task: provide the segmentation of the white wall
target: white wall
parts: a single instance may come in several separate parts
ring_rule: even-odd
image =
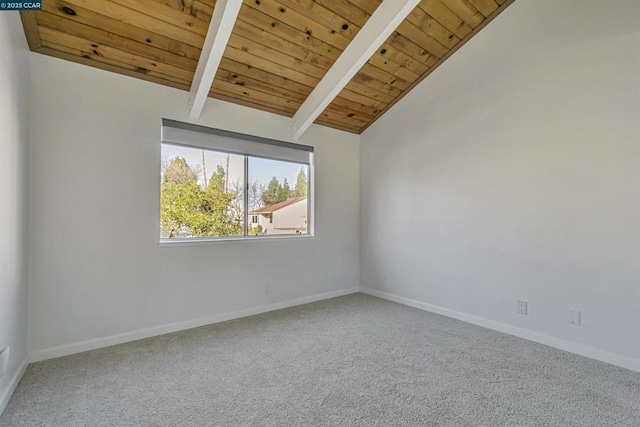
[[[12,391],[26,366],[27,346],[27,297],[25,237],[25,193],[29,62],[29,52],[17,11],[0,13],[0,353],[5,349],[5,354],[0,356],[0,372],[5,366],[4,373],[0,379],[0,413],[2,412]]]
[[[640,1],[565,1],[518,0],[374,125],[361,137],[361,286],[408,299],[403,301],[599,357],[640,370],[640,188],[639,171],[640,113]],[[582,327],[569,326],[565,318],[568,307],[582,310]],[[529,301],[529,316],[516,315],[517,299]]]
[[[52,348],[172,324],[335,291],[358,288],[359,282],[359,136],[315,126],[299,142],[315,146],[316,182],[315,238],[230,242],[196,246],[158,247],[159,225],[160,130],[162,117],[187,121],[187,93],[33,53],[31,61],[32,76],[29,165],[29,346],[36,360],[101,345],[106,341],[48,351]],[[210,99],[198,124],[288,141],[290,129],[286,118]],[[270,296],[263,296],[262,284],[270,283]],[[141,336],[135,334],[113,339],[111,343]]]
[[[270,234],[295,234],[295,231],[290,229],[293,228],[305,229],[307,223],[308,205],[308,201],[305,199],[280,209],[273,213],[273,223],[265,226]]]

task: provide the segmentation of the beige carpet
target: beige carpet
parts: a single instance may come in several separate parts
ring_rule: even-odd
[[[1,426],[230,426],[240,425],[297,426],[599,426],[640,426],[640,374],[475,326],[361,294],[344,297],[30,365],[0,421]]]

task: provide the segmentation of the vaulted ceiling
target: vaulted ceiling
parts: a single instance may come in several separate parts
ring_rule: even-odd
[[[209,93],[211,97],[291,117],[298,109],[380,5],[381,0],[244,0]],[[48,55],[186,90],[190,89],[215,5],[215,0],[48,0],[42,2],[42,11],[20,12],[31,50]],[[378,49],[316,119],[315,123],[355,133],[362,132],[509,5],[514,0],[422,0]]]

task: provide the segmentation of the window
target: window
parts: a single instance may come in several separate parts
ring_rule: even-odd
[[[160,200],[160,237],[162,241],[191,240],[274,236],[281,235],[309,235],[311,230],[311,203],[313,147],[249,136],[165,119],[163,123],[162,134]]]

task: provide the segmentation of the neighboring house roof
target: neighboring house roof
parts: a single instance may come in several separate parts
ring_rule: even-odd
[[[297,197],[293,198],[290,198],[278,203],[272,204],[253,211],[249,214],[262,214],[271,213],[286,207],[302,201],[307,199],[307,197]]]

